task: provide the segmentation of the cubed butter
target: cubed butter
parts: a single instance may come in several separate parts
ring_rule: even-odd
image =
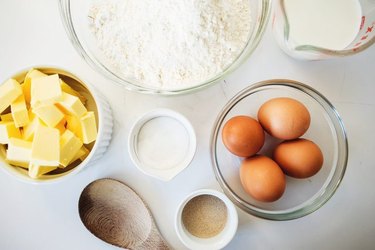
[[[83,145],[82,140],[77,137],[74,134],[74,133],[69,130],[67,130],[61,135],[60,140],[60,164],[64,167],[68,166],[72,161],[75,156],[79,151]]]
[[[25,83],[23,83],[19,86],[21,86],[23,93],[24,98],[27,105],[30,106],[31,97],[30,96],[30,89],[31,85],[29,86],[25,85]]]
[[[24,83],[29,84],[31,84],[31,79],[36,78],[44,77],[48,75],[36,69],[32,68],[31,68],[26,75],[24,81]]]
[[[73,95],[67,94],[69,93],[62,92],[62,94],[60,100],[58,101],[56,105],[63,110],[63,112],[70,115],[74,115],[78,117],[81,117],[87,113],[87,110],[79,98]]]
[[[91,112],[87,112],[84,116],[80,118],[81,129],[82,133],[82,139],[84,144],[87,144],[92,142],[96,140],[97,135],[97,131],[95,115],[94,112],[90,111]]]
[[[58,129],[42,126],[38,126],[35,132],[34,137],[32,144],[31,161],[32,165],[47,166],[59,166],[60,154],[60,134]]]
[[[1,121],[13,121],[13,118],[12,113],[10,113],[1,115],[0,116]]]
[[[30,123],[24,127],[23,128],[22,138],[25,140],[30,141],[32,141],[34,137],[35,132],[39,126],[46,126],[37,116],[33,116],[33,117]]]
[[[34,107],[33,110],[34,114],[36,114],[46,125],[50,127],[54,127],[60,123],[64,118],[64,114],[53,104],[48,104],[42,105],[44,104]]]
[[[0,85],[0,113],[2,113],[5,109],[11,105],[11,103],[17,99],[23,93],[20,85],[17,81],[13,79],[8,79],[4,84]]]
[[[29,122],[29,117],[27,108],[24,96],[22,95],[20,95],[11,105],[11,111],[12,115],[15,125],[17,128],[22,127],[28,124]]]
[[[82,139],[82,132],[80,120],[78,117],[69,115],[66,115],[65,117],[67,122],[66,127],[68,129],[73,132],[76,136]]]
[[[47,76],[47,75],[43,73],[38,70],[32,68],[32,69],[29,70],[25,77],[24,82],[25,83],[21,84],[25,98],[27,104],[30,104],[31,100],[31,79],[36,78]]]
[[[85,97],[77,91],[75,90],[62,80],[60,81],[61,85],[62,91],[72,95],[78,97],[83,104],[85,104],[86,100],[87,100],[86,97]]]
[[[77,153],[73,158],[71,161],[71,163],[74,162],[79,159],[82,161],[84,161],[89,154],[91,152],[84,146],[82,146]]]
[[[28,168],[30,160],[31,160],[31,155],[32,143],[29,141],[24,140],[16,138],[10,138],[6,155],[6,161],[10,164],[21,167],[26,168]]]
[[[31,106],[34,106],[33,107],[39,103],[46,104],[53,104],[58,101],[58,100],[61,96],[62,92],[60,84],[60,80],[58,74],[53,74],[55,75],[43,76],[45,77],[32,78],[31,81]]]
[[[48,173],[58,168],[54,166],[42,166],[31,163],[29,165],[28,171],[29,169],[28,174],[30,177],[35,179],[40,177],[44,174]]]
[[[14,122],[10,121],[0,121],[0,144],[8,144],[11,137],[12,138],[21,138],[21,134],[19,129],[16,127]]]
[[[59,130],[60,134],[60,135],[64,133],[66,129],[66,120],[65,118],[60,121],[55,127],[55,128]]]

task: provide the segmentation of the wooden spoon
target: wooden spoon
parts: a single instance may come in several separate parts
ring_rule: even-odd
[[[112,179],[100,179],[91,183],[83,190],[79,200],[79,212],[81,220],[88,230],[96,236],[106,242],[119,247],[136,250],[140,249],[169,249],[167,244],[157,229],[152,216],[148,208],[140,197],[130,188],[122,182]]]

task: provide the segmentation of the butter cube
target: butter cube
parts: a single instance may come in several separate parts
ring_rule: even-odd
[[[30,103],[31,100],[29,99],[31,98],[30,95],[30,89],[31,85],[27,86],[27,85],[24,84],[26,83],[23,83],[19,86],[21,86],[23,93],[24,98],[26,103],[29,107]]]
[[[24,168],[28,168],[31,157],[31,153],[32,143],[29,141],[24,140],[15,138],[10,138],[7,151],[6,157],[6,161],[10,164],[17,166],[23,167]]]
[[[43,73],[38,70],[32,68],[32,69],[29,70],[25,77],[24,82],[21,86],[23,90],[23,95],[24,93],[26,103],[29,104],[30,104],[31,100],[31,79],[36,78],[47,76],[47,75]]]
[[[35,132],[39,126],[46,126],[37,116],[33,116],[33,117],[30,123],[24,127],[23,128],[23,132],[22,137],[24,140],[31,141],[33,140]],[[30,112],[29,113],[30,115]]]
[[[81,129],[82,133],[82,139],[84,144],[87,144],[92,142],[96,140],[97,134],[97,130],[95,116],[94,112],[90,111],[91,112],[87,112],[87,114],[80,118]]]
[[[48,75],[36,69],[32,68],[28,71],[28,72],[25,77],[24,83],[29,84],[31,84],[31,79],[36,78],[44,77]]]
[[[64,113],[77,116],[77,117],[81,117],[88,112],[87,111],[87,110],[83,104],[78,97],[62,92],[62,95],[60,99],[56,105],[62,110],[63,110]]]
[[[83,138],[82,133],[81,125],[79,117],[68,115],[65,116],[67,123],[66,128],[73,132],[76,136],[82,139]]]
[[[23,93],[20,85],[17,81],[13,79],[8,79],[4,84],[0,85],[0,113],[2,113],[7,107],[11,105],[11,103],[17,99]]]
[[[22,127],[28,124],[29,122],[29,118],[28,111],[27,109],[25,100],[23,95],[20,95],[11,105],[11,111],[14,122],[17,128]]]
[[[66,130],[66,126],[65,128],[66,123],[66,119],[63,119],[54,127],[59,130],[60,134],[60,135],[64,133]]]
[[[77,153],[73,158],[71,161],[72,162],[74,162],[79,159],[82,161],[84,161],[90,152],[85,146],[82,146]]]
[[[81,94],[77,91],[75,90],[62,80],[60,80],[61,87],[63,92],[67,93],[74,96],[78,97],[83,104],[85,103],[87,99]]]
[[[40,177],[44,174],[48,173],[58,168],[54,166],[41,166],[36,164],[30,163],[28,169],[29,169],[28,174],[30,177],[35,179]]]
[[[14,122],[5,121],[1,121],[0,124],[0,144],[8,144],[11,137],[12,138],[21,138],[21,135],[20,130],[16,127]]]
[[[60,140],[60,164],[64,167],[68,166],[72,161],[75,155],[76,155],[83,145],[82,141],[77,137],[74,134],[74,133],[69,130],[67,130],[61,135]]]
[[[53,104],[48,104],[46,105],[39,105],[35,107],[34,107],[33,111],[47,126],[51,127],[55,127],[58,123],[62,121],[64,117],[64,114]]]
[[[10,113],[6,114],[0,115],[1,121],[13,121],[13,118],[12,113]]]
[[[43,76],[45,77],[32,78],[31,81],[31,105],[33,108],[36,104],[40,103],[47,104],[53,104],[58,101],[58,100],[61,96],[62,93],[60,84],[60,80],[58,74],[53,74],[55,75]]]
[[[45,166],[51,166],[51,167],[59,165],[60,153],[60,134],[58,129],[42,126],[38,126],[35,132],[34,137],[32,144],[31,161],[32,165]]]

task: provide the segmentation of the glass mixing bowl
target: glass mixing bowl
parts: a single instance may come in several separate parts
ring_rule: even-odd
[[[216,120],[211,138],[211,156],[215,175],[224,192],[235,204],[248,213],[260,217],[273,220],[287,220],[299,218],[315,211],[330,199],[341,182],[345,172],[348,154],[347,138],[343,123],[338,113],[330,102],[318,92],[305,84],[290,80],[269,80],[252,85],[244,89],[229,101],[223,109]],[[302,138],[310,139],[320,147],[324,157],[324,162],[320,171],[312,177],[304,179],[297,179],[286,176],[286,191],[279,200],[269,203],[256,201],[245,192],[240,181],[239,169],[243,158],[233,155],[227,150],[222,141],[222,129],[227,120],[236,115],[246,115],[256,118],[260,106],[268,100],[276,97],[290,97],[302,102],[309,110],[311,117],[311,123],[309,128]],[[265,144],[259,153],[271,157],[274,147],[281,141],[266,134],[266,140]]]
[[[61,16],[68,35],[72,43],[78,52],[91,67],[98,72],[104,75],[111,80],[120,84],[128,89],[146,93],[170,95],[192,92],[212,84],[221,80],[231,72],[241,65],[248,57],[257,46],[264,32],[268,19],[270,11],[270,0],[249,0],[251,9],[251,16],[252,24],[251,31],[246,45],[242,51],[234,61],[226,68],[221,72],[211,78],[196,84],[192,87],[180,89],[158,89],[141,85],[137,80],[123,77],[120,72],[113,67],[108,63],[106,58],[102,53],[97,46],[94,35],[90,32],[88,16],[90,5],[94,0],[59,0],[59,4]]]

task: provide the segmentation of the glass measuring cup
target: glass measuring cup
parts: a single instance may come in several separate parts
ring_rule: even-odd
[[[316,46],[309,44],[300,44],[296,42],[290,34],[291,29],[285,6],[285,0],[275,0],[272,19],[272,30],[277,42],[284,52],[293,57],[298,59],[309,60],[317,60],[352,55],[360,52],[371,46],[375,41],[375,0],[358,0],[361,10],[361,15],[360,26],[357,34],[352,42],[343,49],[330,49]]]

